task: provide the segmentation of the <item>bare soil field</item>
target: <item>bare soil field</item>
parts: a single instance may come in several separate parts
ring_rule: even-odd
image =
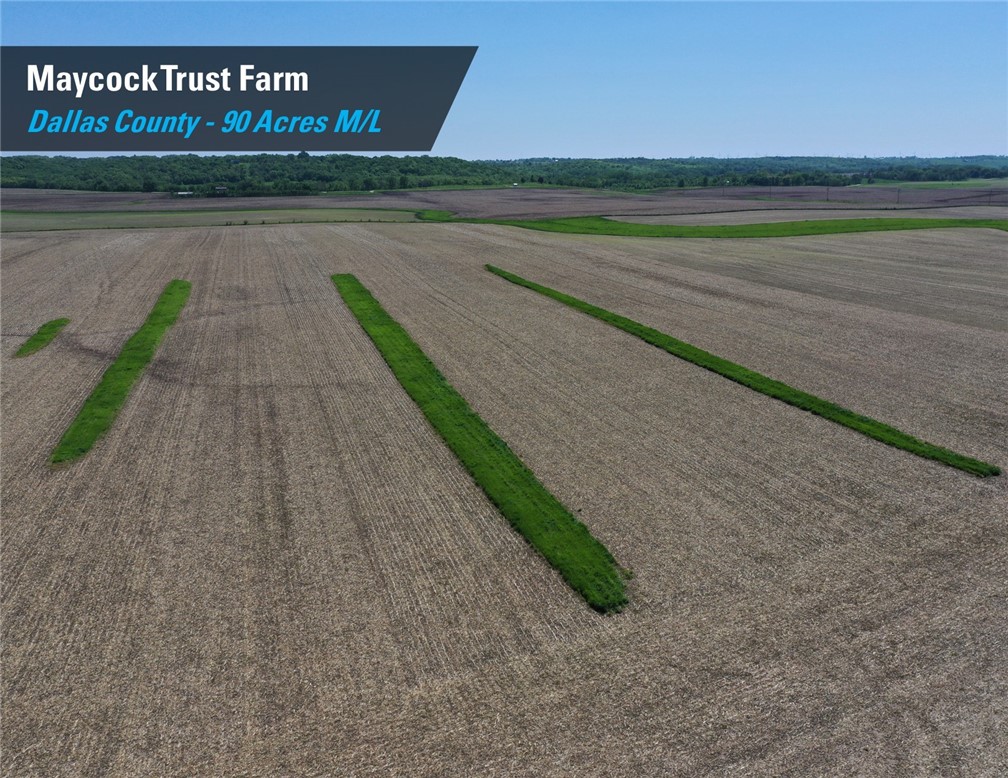
[[[1008,206],[1008,188],[974,189],[910,189],[894,187],[859,187],[845,188],[803,187],[735,187],[661,191],[644,195],[594,190],[513,188],[454,190],[416,190],[303,197],[263,197],[177,198],[161,193],[107,193],[3,188],[0,192],[0,209],[11,211],[121,211],[213,209],[227,210],[293,208],[386,208],[414,210],[447,210],[464,217],[487,218],[542,218],[552,216],[654,214],[665,215],[763,209],[778,210],[785,207],[825,209],[883,209],[916,208],[946,208],[964,206]]]
[[[102,212],[89,211],[67,212],[21,212],[5,213],[0,220],[0,230],[7,232],[81,229],[216,226],[313,222],[338,222],[347,221],[366,222],[413,221],[417,218],[413,213],[397,210],[330,208],[229,210],[207,209],[202,210],[134,211]]]
[[[267,226],[10,234],[2,237],[3,773],[11,775],[327,775],[997,774],[1008,758],[1004,729],[1008,699],[1006,478],[979,479],[895,450],[739,386],[482,270],[487,261],[638,319],[709,350],[961,452],[1008,465],[1008,306],[1003,233],[976,229],[731,241],[570,236],[483,225],[417,223]],[[634,576],[623,614],[598,616],[507,526],[408,399],[335,291],[330,274],[356,274],[473,407]],[[192,297],[107,435],[78,464],[50,470],[45,459],[95,381],[171,277],[191,280]],[[72,322],[44,351],[22,360],[10,356],[41,322],[59,316]]]

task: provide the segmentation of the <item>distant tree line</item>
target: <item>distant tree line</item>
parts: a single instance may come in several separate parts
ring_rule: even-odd
[[[99,191],[191,191],[198,195],[295,195],[331,192],[414,189],[459,186],[507,186],[513,183],[632,191],[652,189],[723,186],[838,186],[885,181],[946,181],[973,178],[996,178],[1008,175],[1008,156],[917,158],[774,157],[725,159],[711,158],[652,159],[640,158],[594,159],[537,159],[469,161],[451,157],[405,156],[308,155],[303,153],[212,156],[189,155],[92,157],[4,156],[0,162],[0,186]]]

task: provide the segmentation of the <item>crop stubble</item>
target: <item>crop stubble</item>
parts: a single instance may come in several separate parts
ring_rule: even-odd
[[[367,333],[397,379],[447,445],[512,526],[536,549],[593,608],[601,612],[617,612],[627,603],[622,575],[611,555],[570,512],[551,495],[536,478],[442,376],[406,332],[352,274],[334,274],[332,279],[345,303]]]
[[[762,242],[766,268],[745,263],[743,247],[718,254],[696,241],[675,248],[466,225],[309,226],[64,236],[76,253],[44,237],[8,271],[5,237],[4,326],[46,299],[46,272],[61,276],[47,291],[68,301],[68,344],[112,330],[103,348],[112,354],[145,304],[166,277],[191,277],[194,296],[115,425],[73,478],[41,467],[60,425],[49,421],[94,382],[80,376],[88,357],[46,369],[66,379],[32,397],[41,363],[4,369],[5,753],[24,765],[215,773],[397,768],[425,775],[477,767],[494,772],[822,771],[982,769],[1005,757],[993,706],[1006,695],[1005,615],[997,600],[1006,570],[1003,479],[982,482],[875,444],[667,356],[623,333],[517,289],[503,290],[481,265],[500,262],[682,333],[709,349],[807,386],[832,386],[880,414],[998,461],[1005,460],[997,413],[1004,380],[989,360],[1005,351],[1004,331],[984,324],[983,306],[999,280],[983,268],[984,235],[947,235],[967,251],[968,289],[906,272],[911,256],[943,259],[928,233]],[[534,553],[510,533],[402,392],[351,317],[334,304],[331,273],[358,274],[474,408],[636,576],[629,610],[614,620],[593,616]],[[916,310],[893,313],[871,294],[866,268]],[[803,247],[817,260],[833,255],[850,273],[826,268],[827,289],[817,286]],[[851,343],[889,358],[853,357]],[[46,359],[71,351],[56,341]]]
[[[5,528],[7,642],[22,646],[5,665],[5,753],[17,753],[37,739],[44,745],[23,756],[42,771],[67,761],[83,771],[160,772],[165,764],[182,771],[227,772],[240,755],[248,768],[274,774],[298,757],[305,726],[327,738],[321,751],[368,760],[368,738],[357,730],[384,718],[366,711],[396,704],[410,689],[507,656],[531,653],[560,626],[578,631],[583,607],[547,565],[506,526],[405,396],[352,317],[339,309],[329,277],[314,263],[289,263],[286,245],[263,234],[232,232],[223,243],[206,243],[220,232],[194,231],[186,235],[203,256],[190,270],[194,296],[108,434],[76,469],[73,481],[26,467],[18,482],[5,467],[4,504],[22,506]],[[167,247],[157,242],[128,252],[104,251],[116,295],[138,283],[138,273]],[[293,716],[302,725],[290,733],[286,721]],[[80,327],[96,326],[94,310]],[[72,722],[86,711],[83,728]],[[167,726],[176,736],[163,743]]]
[[[123,345],[115,360],[108,367],[53,451],[50,461],[55,464],[68,462],[85,455],[114,422],[119,410],[128,398],[132,386],[155,355],[160,342],[177,319],[190,295],[191,285],[187,280],[173,279],[162,292],[145,320]]]
[[[529,289],[612,325],[676,356],[768,396],[835,422],[887,444],[925,458],[937,461],[981,477],[997,476],[1001,471],[999,467],[917,439],[880,421],[866,417],[751,370],[614,312],[603,309],[588,302],[487,264],[487,270],[519,286]]]

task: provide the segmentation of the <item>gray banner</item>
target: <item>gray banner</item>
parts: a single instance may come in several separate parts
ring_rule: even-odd
[[[430,151],[476,51],[474,47],[2,47],[2,110],[0,114],[0,149],[7,151],[173,151]]]

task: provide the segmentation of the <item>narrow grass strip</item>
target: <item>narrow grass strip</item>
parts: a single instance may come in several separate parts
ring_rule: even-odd
[[[495,219],[453,218],[445,211],[421,211],[416,214],[420,220],[428,221],[496,224],[550,232],[636,237],[681,238],[774,238],[863,232],[953,228],[988,228],[1008,231],[1008,219],[929,218],[869,218],[780,222],[732,225],[674,225],[646,224],[618,221],[598,216],[567,217],[548,219]]]
[[[24,357],[32,354],[40,350],[49,344],[69,322],[70,320],[66,318],[58,318],[50,321],[42,325],[15,353],[14,357]]]
[[[592,608],[602,612],[618,611],[627,601],[621,573],[609,551],[555,498],[446,380],[404,329],[388,314],[370,293],[352,274],[336,274],[332,279],[344,301],[373,342],[397,379],[431,424],[486,494],[517,531],[557,569],[570,586],[580,594]]]
[[[674,355],[759,392],[852,429],[886,444],[982,477],[998,475],[1001,471],[999,467],[920,440],[881,422],[856,413],[717,356],[637,322],[558,291],[535,283],[491,265],[486,265],[487,270],[513,283],[539,293],[612,325]]]
[[[1008,220],[982,219],[871,218],[781,222],[733,225],[658,225],[617,221],[596,216],[583,217],[540,220],[496,221],[496,223],[538,230],[577,234],[591,234],[636,237],[720,238],[773,238],[865,232],[952,228],[988,228],[1008,230]]]
[[[145,322],[124,345],[115,361],[109,366],[52,453],[50,461],[55,464],[71,461],[87,453],[98,439],[110,426],[127,398],[132,386],[152,358],[165,333],[174,323],[187,301],[191,290],[191,284],[187,281],[175,279],[166,286]]]

